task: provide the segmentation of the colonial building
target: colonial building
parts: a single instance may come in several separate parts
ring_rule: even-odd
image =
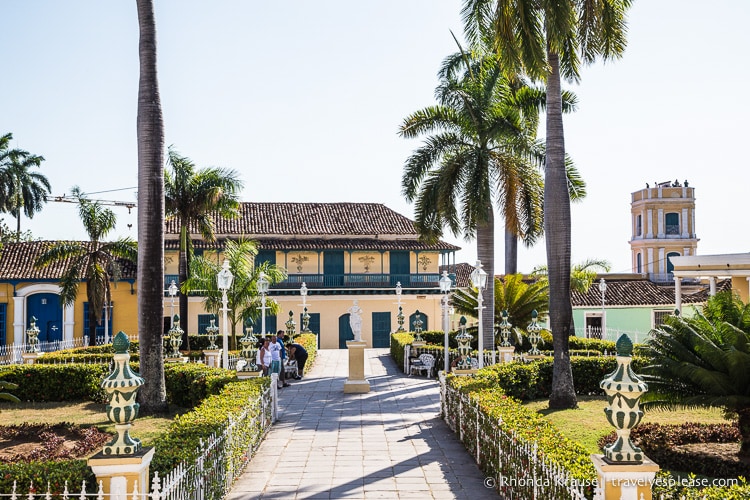
[[[348,311],[356,300],[362,311],[362,338],[372,347],[389,347],[390,333],[398,329],[397,318],[399,296],[404,314],[404,328],[410,330],[418,315],[422,321],[422,329],[440,328],[441,309],[439,286],[440,266],[455,267],[455,252],[460,248],[442,241],[430,244],[420,241],[412,221],[381,204],[371,203],[250,203],[241,203],[238,219],[214,218],[217,244],[208,244],[197,234],[191,234],[195,251],[222,261],[221,249],[225,240],[243,238],[257,241],[259,250],[256,262],[266,261],[288,270],[288,279],[270,288],[268,296],[279,303],[281,311],[277,316],[266,316],[266,332],[283,329],[291,311],[298,328],[301,322],[302,306],[301,287],[304,282],[307,290],[306,301],[311,330],[319,334],[321,348],[343,348],[352,337]],[[165,259],[165,290],[178,273],[178,227],[174,220],[166,224]],[[187,328],[190,333],[203,333],[213,315],[204,310],[202,297],[190,296]],[[165,297],[165,313],[170,312],[170,299]],[[397,297],[396,288],[400,282],[402,294]],[[259,319],[255,325],[255,332],[261,331]]]
[[[46,241],[5,243],[0,250],[0,346],[7,344],[21,344],[25,342],[25,331],[30,326],[32,317],[36,319],[36,326],[40,329],[39,342],[71,341],[83,338],[84,332],[88,333],[88,306],[85,282],[80,282],[78,296],[74,303],[66,306],[61,303],[59,280],[70,262],[63,262],[39,269],[35,268],[34,261],[54,242]],[[133,264],[121,262],[121,280],[112,284],[110,309],[105,311],[107,320],[97,326],[97,337],[121,330],[131,335],[137,334],[136,270]]]

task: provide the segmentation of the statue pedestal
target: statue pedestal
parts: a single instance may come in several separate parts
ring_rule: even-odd
[[[460,369],[454,368],[451,370],[453,374],[459,376],[474,375],[476,374],[478,370],[476,369]]]
[[[543,355],[523,355],[524,360],[530,361],[534,361],[545,358],[547,356]]]
[[[422,341],[415,341],[411,343],[412,348],[417,348],[422,347],[426,345],[426,342]]]
[[[610,464],[605,461],[603,455],[590,455],[598,474],[598,485],[602,491],[604,500],[652,500],[652,494],[651,485],[659,468],[658,464],[645,457],[642,464]]]
[[[165,362],[170,363],[187,363],[188,361],[188,357],[184,356],[186,357],[169,357],[165,358]]]
[[[515,350],[515,346],[510,346],[506,347],[496,347],[499,355],[499,364],[509,363],[513,361],[513,355]]]
[[[213,350],[202,350],[206,360],[206,364],[208,367],[219,368],[220,366],[220,362],[222,350],[220,349]]]
[[[35,364],[36,359],[40,357],[42,353],[33,352],[35,353],[22,353],[21,355],[23,362],[23,364],[28,364],[32,365]]]
[[[156,449],[152,447],[145,447],[137,453],[132,455],[105,455],[101,451],[88,459],[87,463],[91,468],[97,479],[98,484],[101,480],[105,497],[112,500],[127,500],[133,498],[133,493],[137,483],[137,492],[140,498],[148,497],[150,484],[149,471],[149,466]]]
[[[370,383],[365,379],[364,370],[364,350],[367,345],[365,341],[346,341],[349,357],[349,376],[344,385],[344,393],[368,393],[370,390]]]

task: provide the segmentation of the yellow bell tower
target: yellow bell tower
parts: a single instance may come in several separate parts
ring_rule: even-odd
[[[677,181],[671,182],[659,182],[631,194],[632,237],[630,241],[633,272],[647,274],[650,280],[656,282],[672,283],[672,265],[668,257],[696,255],[698,239],[695,232],[695,202],[694,187],[689,187],[687,179],[683,184]]]

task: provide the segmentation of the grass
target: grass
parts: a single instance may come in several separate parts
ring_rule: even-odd
[[[0,405],[0,422],[4,425],[19,425],[25,423],[53,423],[70,422],[84,426],[94,426],[107,433],[115,434],[115,427],[106,417],[105,404],[101,404],[89,402],[29,402],[13,403],[2,401]],[[174,418],[188,410],[171,405],[169,415],[159,416],[147,416],[139,417],[134,421],[130,432],[131,436],[140,439],[144,446],[150,446],[155,438],[164,433]]]
[[[579,408],[566,410],[552,410],[548,408],[548,400],[536,400],[523,404],[528,408],[536,411],[544,416],[560,430],[564,436],[583,445],[591,453],[601,453],[597,443],[598,439],[615,429],[607,421],[603,411],[607,404],[605,397],[589,396],[578,396]],[[732,421],[724,418],[723,413],[720,409],[695,409],[678,411],[659,411],[653,410],[646,412],[642,421],[664,424],[678,424],[686,422],[717,423],[728,423]]]

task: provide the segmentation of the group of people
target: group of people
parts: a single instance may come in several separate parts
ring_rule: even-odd
[[[286,380],[286,367],[289,362],[295,360],[297,367],[297,373],[294,379],[299,380],[303,377],[304,367],[308,357],[307,351],[299,344],[290,341],[286,346],[284,343],[284,330],[279,330],[276,335],[270,335],[259,340],[256,363],[263,371],[263,375],[269,375],[273,373],[279,374],[278,383],[279,388],[287,387],[290,385]]]

